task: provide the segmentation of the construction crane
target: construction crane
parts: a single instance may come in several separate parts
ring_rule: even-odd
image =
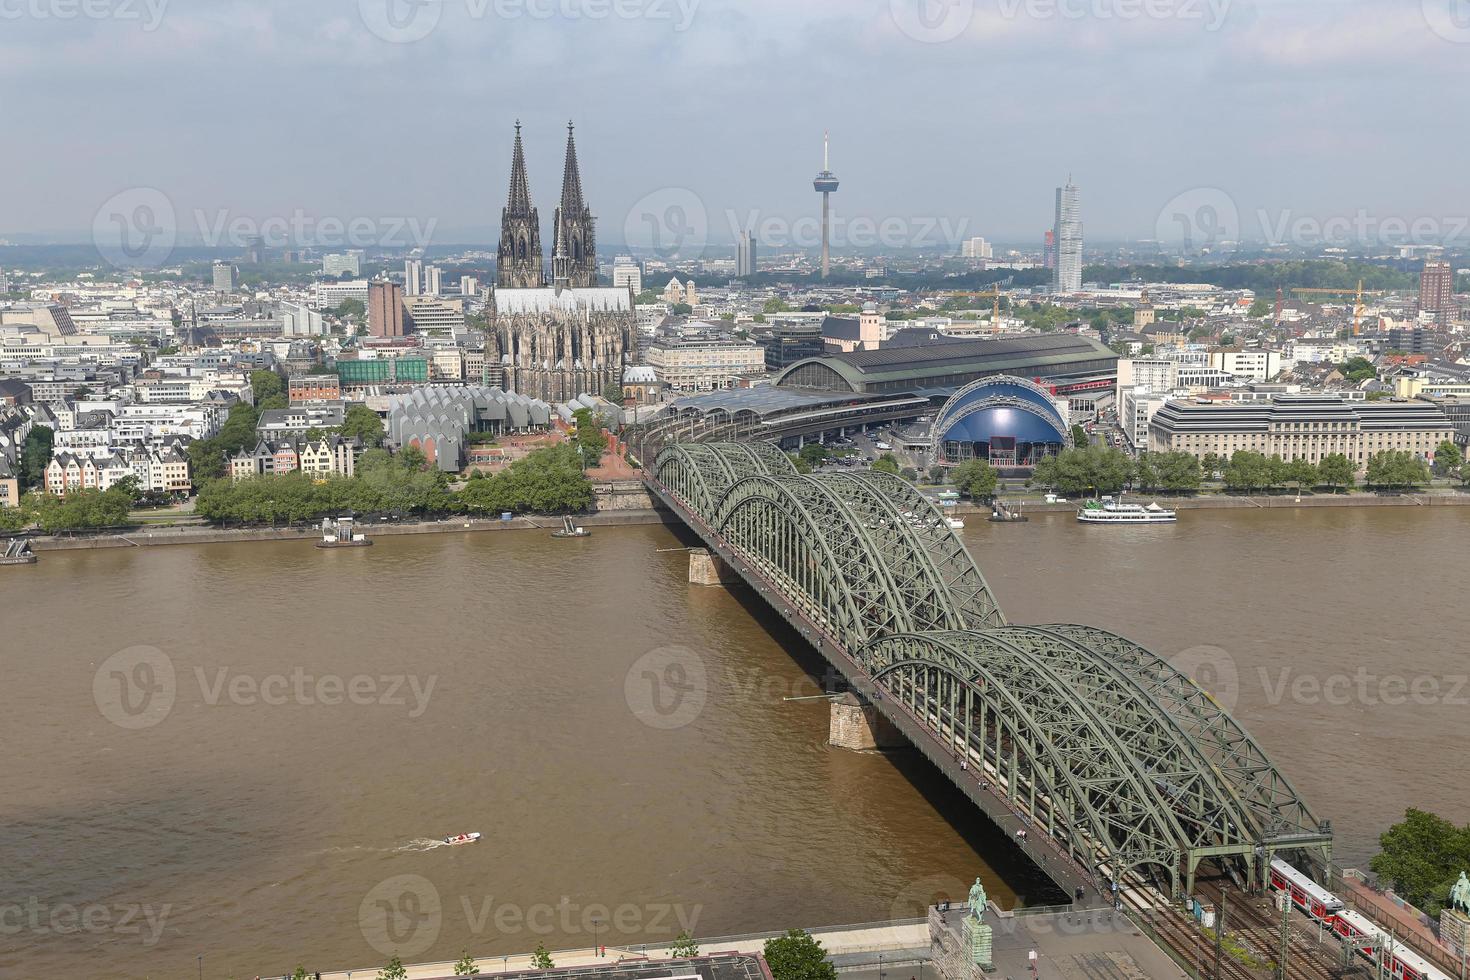
[[[1363,280],[1360,279],[1358,285],[1356,293],[1353,332],[1352,336],[1356,338],[1360,335],[1362,317],[1364,312],[1363,295]]]

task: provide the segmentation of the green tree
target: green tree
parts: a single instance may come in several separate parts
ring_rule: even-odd
[[[675,959],[688,959],[698,957],[700,953],[699,947],[687,930],[683,930],[677,937],[669,952],[670,958]]]
[[[788,304],[779,298],[773,297],[766,300],[761,311],[765,314],[771,314],[789,312],[790,308]]]
[[[651,305],[660,301],[658,295],[653,289],[645,289],[636,296],[635,300],[635,304],[640,305]]]
[[[292,980],[309,980],[309,974],[305,969],[304,965],[298,964],[298,966],[292,975]]]
[[[802,446],[798,453],[799,458],[806,462],[810,467],[815,468],[819,466],[829,458],[829,452],[826,447],[818,443],[808,443]]]
[[[1160,476],[1154,454],[1147,452],[1142,452],[1134,462],[1134,485],[1141,490],[1148,491],[1158,490],[1160,483]]]
[[[963,462],[955,466],[950,476],[958,491],[974,500],[987,500],[995,494],[998,484],[998,473],[986,460],[972,459]]]
[[[577,430],[577,444],[590,465],[597,465],[608,448],[608,439],[600,416],[588,407],[576,411],[573,416]]]
[[[531,964],[534,969],[541,970],[549,970],[554,968],[554,963],[543,942],[538,944],[532,956]]]
[[[792,929],[783,936],[767,940],[764,946],[764,956],[775,980],[836,980],[837,974],[835,966],[826,960],[826,952],[822,944],[804,930]]]
[[[343,299],[335,311],[336,315],[341,319],[354,318],[360,321],[366,317],[366,306],[362,301],[354,298]]]
[[[289,402],[286,394],[275,394],[257,402],[257,406],[261,411],[285,409],[289,407]]]
[[[1395,892],[1432,917],[1437,916],[1447,902],[1449,893],[1460,872],[1470,867],[1470,825],[1460,827],[1431,813],[1411,808],[1406,811],[1404,820],[1390,827],[1379,839],[1381,852],[1370,861],[1371,870],[1392,882]]]
[[[796,471],[799,475],[803,475],[810,474],[814,470],[812,466],[798,455],[793,453],[787,453],[788,457],[791,461]]]
[[[1429,466],[1416,455],[1408,451],[1385,450],[1370,457],[1366,469],[1366,483],[1372,486],[1387,487],[1406,487],[1430,483]]]
[[[1465,484],[1470,485],[1470,460],[1467,460],[1462,466],[1459,473],[1459,477],[1462,483]]]
[[[1434,468],[1443,474],[1454,474],[1459,470],[1464,460],[1464,456],[1458,446],[1451,440],[1445,440],[1440,443],[1435,452]]]
[[[1330,454],[1322,459],[1318,466],[1318,479],[1322,485],[1328,486],[1335,493],[1339,488],[1350,489],[1355,485],[1355,467],[1345,454]]]
[[[410,445],[399,450],[395,457],[399,464],[405,471],[412,473],[424,470],[428,464],[427,458],[422,449],[417,446]]]
[[[898,461],[895,455],[891,453],[884,453],[876,459],[871,468],[876,471],[890,473],[894,475],[898,475],[900,468]]]
[[[261,405],[263,401],[273,397],[285,394],[285,385],[280,375],[271,370],[253,370],[250,375],[250,381],[256,405]]]
[[[1089,444],[1090,440],[1084,427],[1079,424],[1074,424],[1071,428],[1071,434],[1074,447],[1080,448]]]
[[[1092,494],[1099,495],[1116,493],[1126,485],[1133,472],[1133,463],[1122,450],[1093,445],[1079,449],[1067,449],[1056,456],[1044,458],[1038,462],[1028,483],[1051,487],[1061,493],[1071,495]]]
[[[38,488],[44,486],[45,473],[53,454],[54,432],[49,426],[36,425],[29,432],[22,446],[21,453],[21,468],[17,475],[22,489]]]
[[[1266,298],[1256,298],[1247,312],[1249,317],[1257,319],[1263,318],[1273,312],[1273,306]]]
[[[1268,486],[1270,478],[1270,462],[1262,453],[1246,450],[1239,450],[1231,457],[1222,474],[1226,487],[1233,491],[1243,491],[1249,494]]]
[[[473,977],[478,975],[480,971],[473,959],[469,955],[467,951],[462,951],[462,957],[455,963],[454,968],[454,977]]]
[[[399,956],[395,953],[387,964],[377,975],[377,980],[407,980],[407,972]]]
[[[622,385],[616,382],[609,382],[602,393],[602,397],[615,405],[621,406],[624,402],[625,395]]]
[[[1204,455],[1199,461],[1203,479],[1215,479],[1217,475],[1226,465],[1227,461],[1215,453],[1211,452]]]
[[[344,414],[343,423],[336,431],[345,438],[359,438],[365,447],[376,447],[381,445],[385,436],[384,424],[378,414],[363,404],[354,404],[349,406]]]
[[[1303,457],[1297,457],[1287,463],[1285,471],[1285,482],[1295,486],[1298,494],[1316,485],[1320,475],[1318,467]]]
[[[1202,471],[1199,461],[1191,454],[1184,452],[1171,452],[1157,455],[1156,460],[1160,488],[1166,491],[1180,493],[1198,490],[1202,482]]]
[[[1360,356],[1351,358],[1346,362],[1336,365],[1336,369],[1349,381],[1357,383],[1375,379],[1378,371],[1370,360]]]
[[[902,479],[911,483],[916,483],[918,480],[918,471],[913,467],[903,467],[899,474]]]

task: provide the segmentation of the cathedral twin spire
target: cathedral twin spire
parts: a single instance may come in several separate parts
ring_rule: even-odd
[[[538,288],[546,285],[537,209],[532,206],[521,134],[521,123],[517,120],[508,202],[503,211],[497,282],[500,288]],[[597,285],[595,242],[595,221],[583,198],[573,127],[569,121],[561,200],[554,217],[552,259],[554,284],[558,287],[584,288]]]

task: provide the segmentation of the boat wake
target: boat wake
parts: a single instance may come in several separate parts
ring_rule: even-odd
[[[439,848],[452,846],[443,839],[415,839],[399,847],[393,849],[393,853],[409,853],[426,852]]]

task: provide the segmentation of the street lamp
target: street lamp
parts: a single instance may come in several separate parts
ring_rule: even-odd
[[[600,930],[601,920],[597,917],[592,918],[594,926],[594,945],[596,950],[596,954],[600,957],[602,954],[600,940]]]

